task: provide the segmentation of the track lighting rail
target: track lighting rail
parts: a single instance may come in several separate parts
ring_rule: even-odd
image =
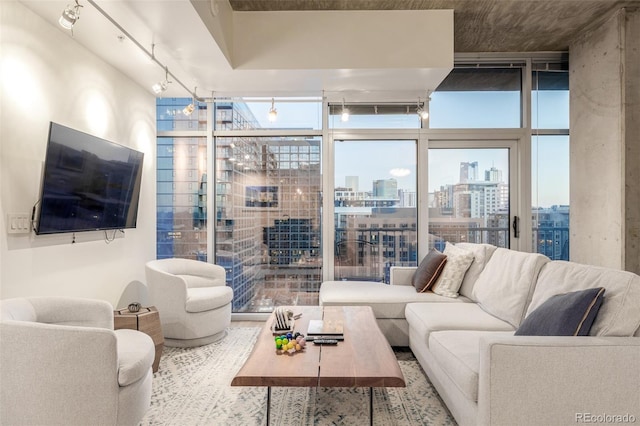
[[[156,58],[154,52],[147,49],[105,11],[93,0],[86,0],[90,4],[130,40],[152,60],[158,65],[165,70],[167,76],[171,76],[173,80],[186,90],[194,100],[205,103],[206,99],[197,97],[195,92],[190,90],[182,81],[169,71],[168,67]]]

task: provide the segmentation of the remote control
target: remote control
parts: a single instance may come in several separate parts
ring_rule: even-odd
[[[335,339],[314,339],[313,342],[314,344],[319,345],[337,345],[338,341]]]
[[[306,339],[307,341],[322,340],[327,340],[325,339],[341,341],[344,340],[344,336],[332,336],[319,335],[315,336],[307,336]]]

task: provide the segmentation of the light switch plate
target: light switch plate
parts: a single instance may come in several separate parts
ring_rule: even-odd
[[[7,221],[7,232],[10,234],[26,234],[30,233],[31,229],[31,214],[8,214]]]

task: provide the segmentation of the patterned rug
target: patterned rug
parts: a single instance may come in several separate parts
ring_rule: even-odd
[[[260,329],[251,327],[228,328],[228,335],[217,343],[195,348],[164,348],[158,372],[154,374],[151,406],[139,425],[264,425],[266,421],[266,387],[231,387],[230,382],[249,354]],[[272,392],[271,425],[360,425],[369,423],[369,401],[368,388],[285,388],[273,387]],[[382,426],[401,425],[455,425],[455,422],[442,403],[410,350],[396,348],[395,352],[407,384],[407,388],[374,388],[374,424]]]

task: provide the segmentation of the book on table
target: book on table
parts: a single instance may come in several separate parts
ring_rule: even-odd
[[[343,336],[343,325],[342,321],[336,321],[310,320],[307,333],[310,336]]]

